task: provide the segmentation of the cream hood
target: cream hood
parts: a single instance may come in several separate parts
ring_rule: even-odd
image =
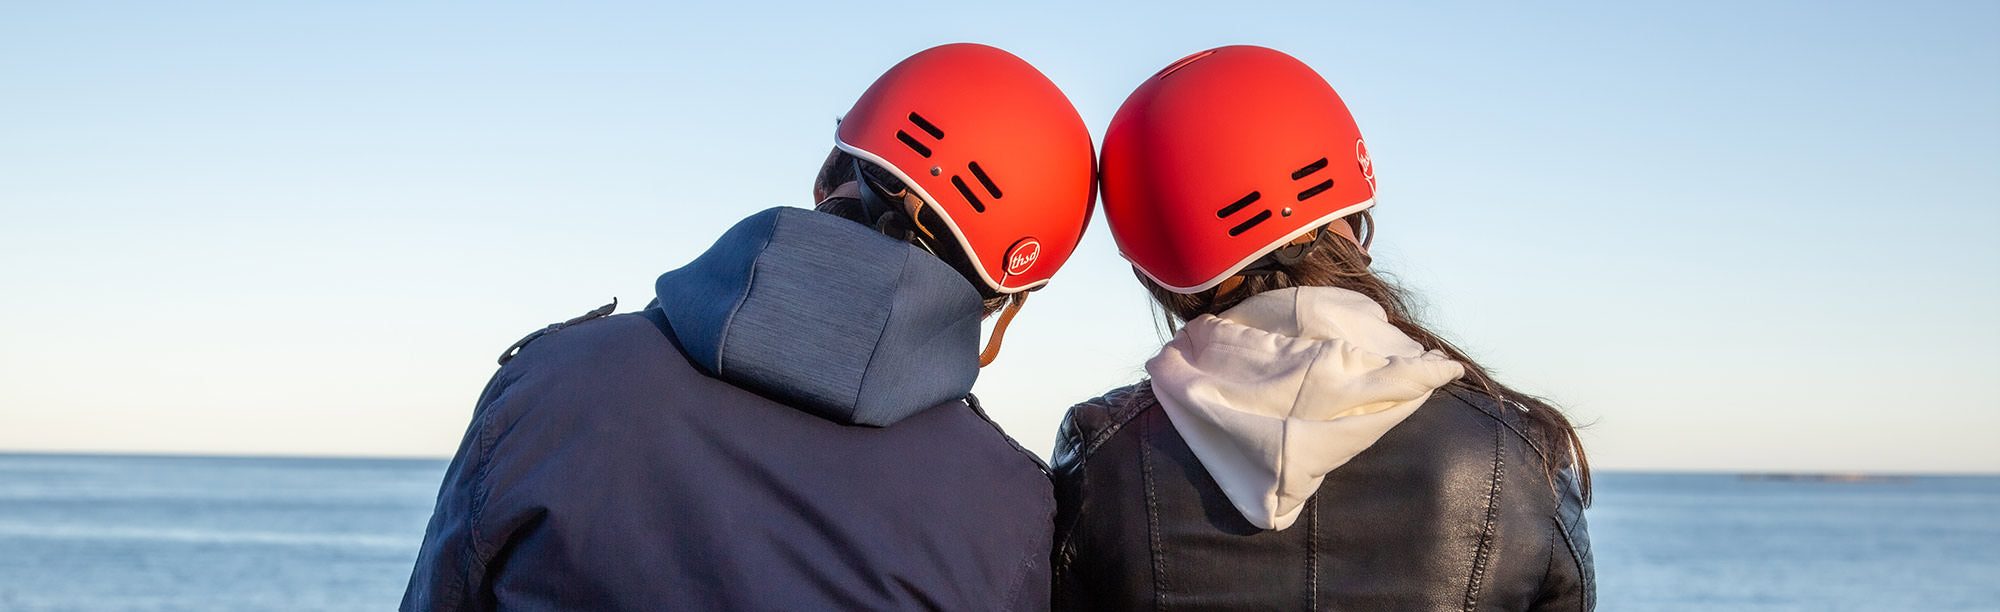
[[[1464,374],[1462,366],[1437,351],[1427,351],[1388,322],[1382,307],[1360,293],[1337,288],[1313,287],[1264,292],[1217,316],[1203,315],[1188,323],[1146,366],[1156,395],[1177,430],[1237,509],[1259,528],[1281,530],[1291,526],[1327,474],[1360,453],[1413,412],[1438,388]]]

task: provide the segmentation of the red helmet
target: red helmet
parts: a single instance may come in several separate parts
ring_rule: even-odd
[[[1153,281],[1175,292],[1194,293],[1213,287],[1273,250],[1329,222],[1364,210],[1374,205],[1374,175],[1364,142],[1345,104],[1327,82],[1303,62],[1275,50],[1252,46],[1228,46],[1192,54],[1166,67],[1139,86],[1117,112],[1106,131],[1102,161],[1103,202],[1110,227],[1122,254]]]
[[[893,67],[871,86],[844,117],[836,131],[837,147],[894,174],[942,218],[988,288],[999,293],[1014,293],[1043,286],[1073,252],[1089,220],[1095,187],[1093,146],[1083,120],[1064,94],[1040,72],[1013,54],[988,46],[964,43],[939,46],[917,53]]]

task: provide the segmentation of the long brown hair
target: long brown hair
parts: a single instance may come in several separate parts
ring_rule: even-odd
[[[1365,251],[1355,243],[1323,232],[1302,261],[1261,274],[1238,276],[1240,284],[1227,283],[1193,294],[1173,293],[1135,270],[1139,278],[1168,317],[1169,331],[1203,314],[1219,314],[1262,292],[1295,287],[1335,287],[1354,291],[1370,298],[1386,311],[1388,322],[1426,349],[1439,351],[1464,366],[1466,375],[1450,383],[1493,398],[1504,407],[1511,404],[1523,410],[1536,431],[1537,443],[1544,451],[1544,469],[1553,478],[1559,470],[1575,465],[1586,505],[1590,497],[1590,466],[1574,427],[1558,408],[1544,399],[1511,389],[1495,380],[1488,371],[1453,344],[1420,325],[1412,314],[1410,294],[1371,271]],[[1352,218],[1359,237],[1372,230],[1372,217],[1365,211]]]

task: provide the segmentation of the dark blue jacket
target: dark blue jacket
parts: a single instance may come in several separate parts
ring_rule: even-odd
[[[1054,499],[1045,466],[996,428],[967,396],[978,371],[979,299],[969,284],[941,260],[847,220],[807,210],[778,208],[742,220],[696,261],[659,278],[657,308],[578,323],[535,339],[495,375],[480,399],[461,447],[447,474],[402,607],[406,610],[735,610],[1046,609]]]

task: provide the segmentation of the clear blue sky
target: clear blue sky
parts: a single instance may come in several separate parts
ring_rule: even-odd
[[[1373,3],[1047,3],[699,6],[490,3],[58,3],[0,4],[0,450],[449,456],[498,352],[524,333],[619,297],[627,311],[647,302],[655,275],[688,261],[735,219],[771,205],[809,205],[809,179],[830,145],[834,120],[876,75],[912,51],[951,41],[992,43],[1035,63],[1068,92],[1098,136],[1123,97],[1147,75],[1191,51],[1236,42],[1278,47],[1317,67],[1346,98],[1368,139],[1380,176],[1378,263],[1427,298],[1429,320],[1514,384],[1556,399],[1580,422],[1598,466],[1631,469],[1999,471],[2000,238],[2000,3],[1469,3],[1424,9]],[[1160,342],[1146,301],[1100,222],[1066,270],[1030,302],[976,390],[1010,433],[1043,453],[1066,406],[1132,380]]]

